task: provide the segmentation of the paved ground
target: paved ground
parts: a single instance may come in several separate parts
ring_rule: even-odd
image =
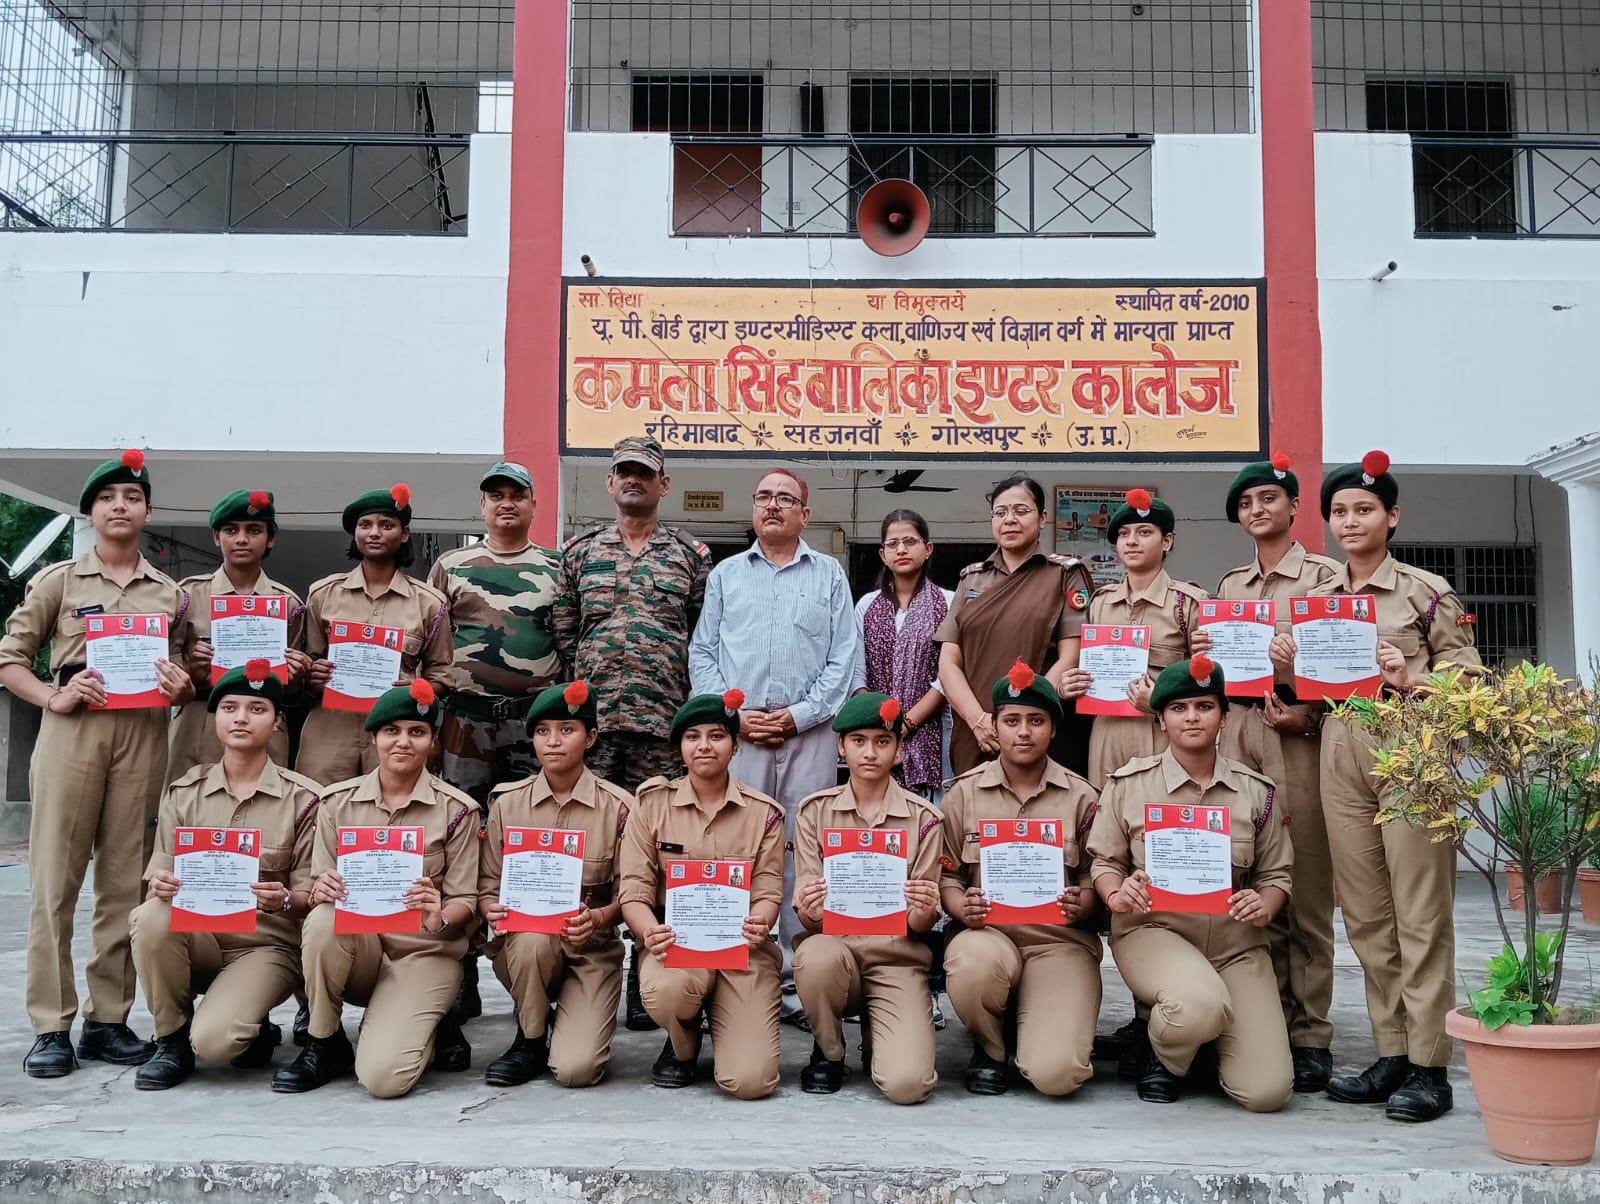
[[[971,1098],[960,1086],[968,1045],[954,1016],[939,1042],[940,1087],[926,1105],[900,1109],[884,1101],[860,1074],[835,1097],[805,1096],[796,1085],[810,1037],[784,1029],[783,1085],[773,1098],[754,1104],[728,1100],[709,1085],[671,1093],[647,1084],[660,1036],[619,1031],[611,1077],[597,1088],[568,1092],[548,1081],[509,1091],[485,1087],[481,1070],[512,1038],[509,1001],[496,983],[486,982],[486,1017],[469,1025],[475,1070],[463,1075],[427,1075],[409,1099],[377,1103],[350,1080],[298,1098],[270,1094],[267,1075],[206,1066],[182,1088],[158,1096],[133,1090],[133,1072],[91,1064],[66,1079],[38,1083],[21,1075],[20,1062],[30,1041],[22,1000],[27,868],[20,853],[0,851],[0,1049],[0,1200],[35,1198],[122,1200],[274,1199],[327,1201],[428,1199],[821,1201],[1090,1200],[1315,1200],[1322,1204],[1410,1200],[1600,1200],[1600,1171],[1514,1170],[1488,1152],[1464,1066],[1455,1068],[1456,1111],[1442,1122],[1416,1127],[1387,1123],[1381,1112],[1301,1096],[1282,1114],[1252,1118],[1218,1094],[1163,1108],[1143,1104],[1113,1076],[1097,1078],[1072,1099],[1054,1101],[1020,1088],[999,1099]],[[1360,968],[1341,941],[1336,982],[1336,1056],[1341,1067],[1363,1066],[1374,1056],[1362,1006]],[[1498,943],[1487,895],[1475,879],[1464,879],[1457,911],[1461,966],[1470,976]],[[1102,1029],[1128,1016],[1127,994],[1107,956]],[[1578,967],[1600,954],[1600,931],[1576,933]],[[151,1023],[141,1004],[131,1022],[147,1034]],[[293,1005],[276,1014],[287,1031]]]

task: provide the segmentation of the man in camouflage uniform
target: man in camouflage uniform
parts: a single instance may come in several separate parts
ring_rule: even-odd
[[[554,552],[532,543],[529,537],[535,506],[532,477],[522,464],[500,461],[489,469],[480,482],[485,538],[480,542],[446,552],[434,564],[428,582],[448,599],[454,656],[446,677],[447,691],[440,738],[444,780],[473,797],[487,815],[488,795],[494,785],[532,775],[539,769],[523,725],[528,706],[545,687],[561,679],[561,663],[552,628],[552,607],[559,587],[561,563]],[[480,1014],[475,952],[465,958],[460,1007],[463,1020]]]
[[[595,775],[631,791],[653,775],[678,776],[683,772],[680,755],[669,739],[672,717],[688,696],[687,649],[702,606],[711,563],[710,550],[687,534],[659,523],[658,508],[670,485],[661,445],[650,437],[628,437],[615,443],[606,485],[618,511],[616,521],[576,536],[564,546],[561,568],[561,588],[553,610],[557,644],[574,677],[587,680],[597,695],[600,739],[586,762]],[[655,1028],[640,1000],[636,957],[627,981],[627,1027],[636,1030]]]

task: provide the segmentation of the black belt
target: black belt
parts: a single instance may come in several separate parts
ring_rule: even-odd
[[[584,906],[592,909],[609,905],[615,897],[615,882],[606,882],[583,888],[581,899]]]
[[[445,702],[445,711],[467,718],[484,720],[507,721],[525,717],[535,698],[519,697],[495,696],[457,692],[449,695]]]
[[[1281,703],[1290,706],[1300,705],[1300,701],[1295,694],[1292,687],[1286,684],[1275,684],[1274,691]],[[1247,707],[1261,708],[1265,706],[1264,698],[1256,696],[1230,697],[1230,703]]]
[[[55,674],[56,686],[65,687],[71,678],[84,671],[87,667],[86,662],[75,662],[61,667]]]

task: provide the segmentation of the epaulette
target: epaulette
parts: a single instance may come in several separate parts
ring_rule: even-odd
[[[1084,563],[1080,558],[1057,553],[1046,553],[1046,559],[1052,563],[1065,568],[1082,567]]]
[[[193,766],[171,782],[169,786],[185,786],[190,785],[204,776],[211,768],[211,764],[198,764]]]
[[[442,606],[447,608],[449,603],[448,597],[438,589],[427,582],[415,577],[409,579],[412,585],[424,594],[429,595]]]
[[[213,574],[207,573],[201,573],[188,576],[178,581],[179,588],[187,589],[193,586],[197,586],[208,581]]]
[[[492,799],[499,795],[524,787],[533,781],[537,774],[533,774],[521,779],[499,783],[491,787],[488,797]]]
[[[1159,763],[1160,759],[1159,755],[1134,758],[1124,765],[1108,774],[1108,778],[1120,778],[1146,771]]]
[[[743,795],[748,799],[765,803],[777,809],[781,815],[784,811],[783,806],[778,800],[735,779],[734,784]]]
[[[1115,589],[1119,583],[1112,582],[1097,587],[1094,592],[1095,596],[1102,594]]]
[[[1336,560],[1321,554],[1308,552],[1303,555],[1305,560],[1336,572],[1343,566]]]
[[[1190,597],[1195,601],[1201,601],[1210,600],[1210,596],[1207,590],[1197,582],[1173,580],[1172,585],[1175,590]]]
[[[313,582],[308,589],[306,597],[308,601],[320,590],[329,588],[347,576],[347,572],[337,572],[326,576]]]
[[[946,789],[963,780],[977,774],[987,767],[988,762],[983,762],[970,769],[945,780],[943,784]]]
[[[604,527],[595,527],[570,537],[562,546],[562,552],[564,553],[593,538],[602,531]]]
[[[697,558],[704,559],[710,556],[710,549],[708,545],[695,539],[692,535],[674,526],[663,524],[668,533],[691,551]]]
[[[813,792],[802,799],[799,805],[799,810],[803,809],[814,802],[837,797],[847,788],[843,785],[838,785]]]
[[[319,783],[299,772],[280,766],[276,766],[280,776],[292,783],[315,794],[319,795],[323,793],[324,787]]]
[[[656,775],[641,782],[635,792],[635,798],[642,798],[646,792],[670,787],[670,779],[665,775]]]
[[[634,802],[634,796],[623,787],[608,780],[596,777],[596,781],[601,791],[610,795],[625,805]]]
[[[463,803],[477,811],[478,807],[476,800],[463,791],[451,785],[436,775],[430,775],[434,789],[446,797]]]
[[[960,570],[959,577],[963,577],[982,570],[987,565],[988,561],[981,561],[967,565]]]
[[[326,799],[338,793],[354,789],[367,775],[362,773],[357,775],[325,786],[321,790],[322,797]]]
[[[1229,758],[1232,769],[1241,775],[1255,780],[1266,786],[1270,790],[1275,790],[1276,784],[1272,779],[1242,762]]]

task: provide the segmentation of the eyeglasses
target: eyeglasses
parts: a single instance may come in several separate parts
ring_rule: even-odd
[[[1003,520],[1010,515],[1019,519],[1023,519],[1037,512],[1037,508],[1026,504],[1015,504],[1010,506],[1002,505],[994,507],[991,512],[991,517],[996,520]]]
[[[774,493],[766,491],[760,491],[752,494],[752,500],[756,507],[763,508],[774,506],[781,510],[789,510],[801,505],[801,499],[791,494],[785,493]]]
[[[888,539],[884,540],[880,546],[883,550],[892,553],[903,548],[907,551],[914,551],[925,544],[920,537],[909,537]]]

